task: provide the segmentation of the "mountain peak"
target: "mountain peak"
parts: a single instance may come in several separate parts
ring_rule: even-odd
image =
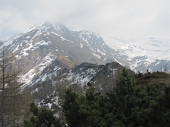
[[[86,30],[83,30],[79,31],[79,34],[83,36],[86,36],[91,37],[92,36],[97,38],[98,39],[102,38],[100,35],[95,33],[91,31]]]
[[[42,23],[37,25],[33,27],[32,27],[25,32],[23,33],[28,33],[34,30],[38,30],[44,32],[56,32],[54,33],[58,32],[61,33],[59,32],[68,30],[68,28],[61,24],[54,23],[48,22],[44,22],[46,23]]]

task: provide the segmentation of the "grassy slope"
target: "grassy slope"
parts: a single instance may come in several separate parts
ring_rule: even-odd
[[[170,74],[168,74],[164,72],[155,72],[151,73],[147,73],[140,77],[136,77],[135,80],[137,85],[143,85],[141,86],[151,85],[155,85],[160,84],[163,88],[163,86],[168,85],[170,84]]]

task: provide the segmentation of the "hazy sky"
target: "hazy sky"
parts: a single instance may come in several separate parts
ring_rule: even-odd
[[[72,30],[89,30],[99,34],[104,37],[114,37],[122,39],[131,39],[147,37],[166,38],[170,38],[170,0],[0,0],[0,40],[6,39],[17,33],[19,33],[37,24],[48,21],[53,22],[60,23]]]

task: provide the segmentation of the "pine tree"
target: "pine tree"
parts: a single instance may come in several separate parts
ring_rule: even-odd
[[[89,82],[88,84],[88,88],[85,94],[79,94],[75,92],[70,88],[67,89],[65,93],[65,99],[63,105],[63,111],[64,113],[69,126],[72,127],[87,127],[85,126],[92,127],[98,127],[100,126],[105,127],[106,125],[106,123],[103,117],[107,109],[106,107],[105,109],[105,102],[104,104],[105,99],[103,95],[100,94],[102,93],[96,92],[95,93],[95,89]]]
[[[93,127],[98,127],[103,125],[103,127],[104,127],[104,123],[105,124],[103,120],[104,110],[105,109],[104,106],[104,97],[100,92],[96,92],[94,86],[89,83],[87,84],[89,88],[87,90],[85,94],[85,99],[84,103],[81,104],[80,113],[82,113],[85,117],[86,115],[86,126]]]
[[[82,123],[84,120],[85,119],[83,115],[79,112],[81,103],[83,103],[85,99],[84,97],[79,94],[75,92],[70,88],[70,87],[66,89],[65,93],[65,97],[62,107],[63,107],[63,111],[67,121],[70,127],[81,127],[83,124]]]
[[[29,120],[25,120],[24,122],[24,126],[22,127],[61,127],[61,125],[57,119],[56,121],[56,119],[51,111],[47,109],[44,107],[38,107],[33,103],[31,103],[30,106],[30,110],[33,114],[33,116],[31,116]]]

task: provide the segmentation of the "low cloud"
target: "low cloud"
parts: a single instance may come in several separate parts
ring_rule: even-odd
[[[24,31],[33,25],[48,21],[52,22],[61,23],[65,25],[70,29],[75,30],[80,30],[85,29],[93,31],[100,34],[101,36],[110,37],[115,37],[123,39],[129,39],[146,37],[169,38],[170,28],[169,22],[170,22],[170,0],[137,0],[139,1],[133,0],[123,1],[117,0],[107,0],[109,1],[101,0],[88,0],[84,1],[76,0],[50,0],[46,1],[38,0],[16,0],[18,1],[10,0],[0,0],[1,5],[0,6],[0,39],[5,39],[14,34]]]

